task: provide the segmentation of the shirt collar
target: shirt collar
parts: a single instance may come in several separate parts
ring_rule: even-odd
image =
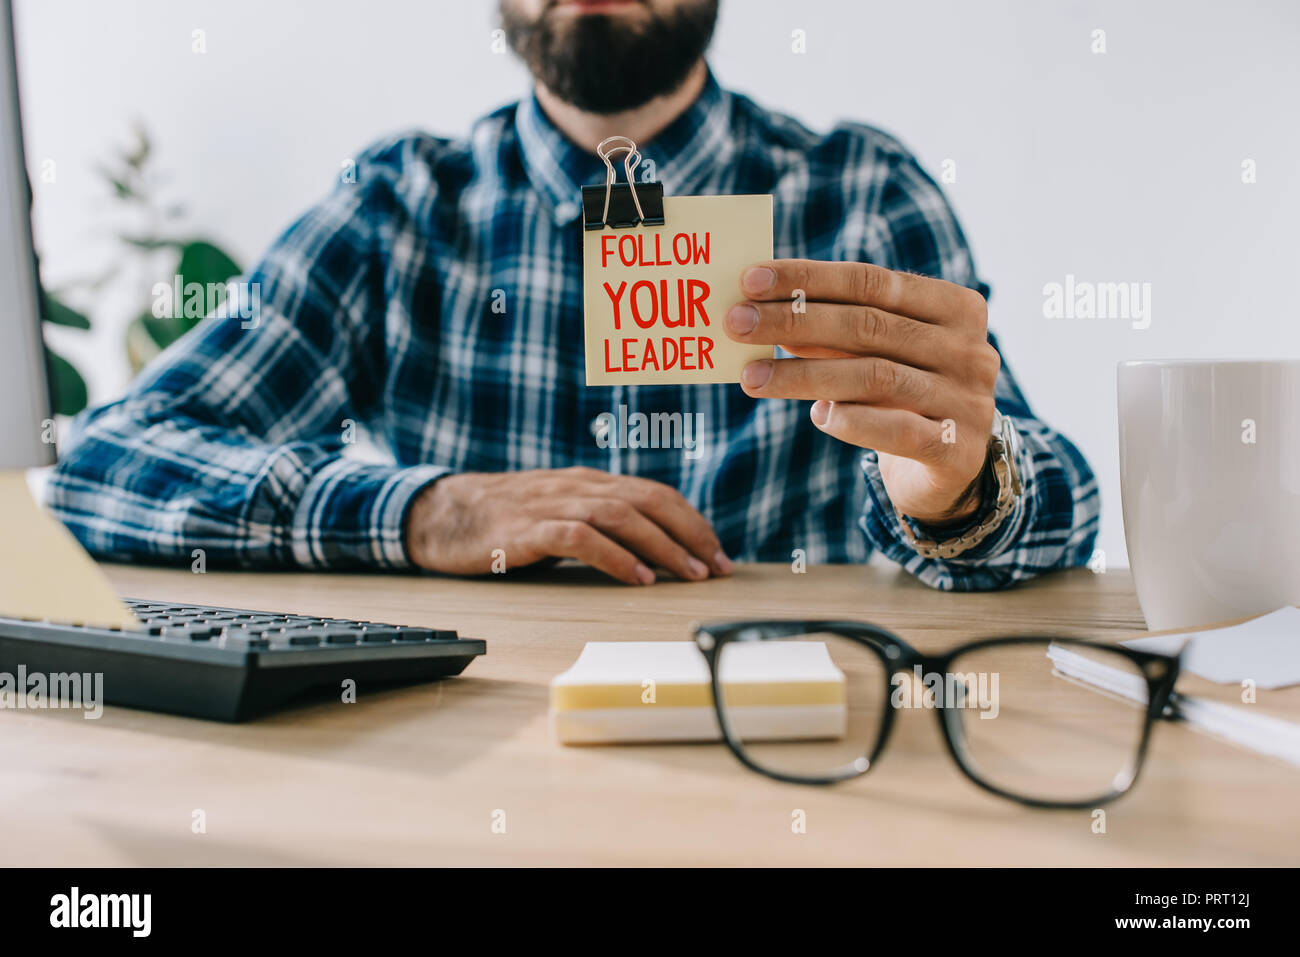
[[[650,142],[637,145],[643,157],[637,169],[638,180],[647,161],[654,163],[654,178],[665,186],[665,195],[689,194],[697,190],[731,153],[731,96],[719,86],[710,69],[701,92],[689,107]],[[580,186],[605,182],[605,166],[595,154],[595,143],[586,150],[571,142],[546,116],[534,94],[518,103],[515,120],[525,172],[548,206],[557,225],[566,225],[580,217]],[[620,181],[623,177],[620,154],[614,158]]]

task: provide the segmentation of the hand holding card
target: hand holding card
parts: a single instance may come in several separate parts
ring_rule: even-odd
[[[987,338],[987,305],[980,292],[944,280],[905,273],[866,263],[775,259],[744,270],[739,289],[748,298],[725,313],[725,333],[739,343],[778,344],[796,358],[752,363],[740,380],[746,394],[759,398],[811,400],[810,416],[816,427],[839,440],[878,452],[881,478],[894,505],[906,516],[935,525],[965,520],[975,513],[981,503],[980,480],[986,466],[1001,358]],[[792,309],[792,300],[801,300],[801,309]]]

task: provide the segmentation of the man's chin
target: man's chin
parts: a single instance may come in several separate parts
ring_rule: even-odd
[[[516,16],[512,3],[502,3],[502,20],[511,44],[537,81],[562,100],[588,112],[607,115],[633,109],[678,88],[707,48],[717,11],[716,0],[690,0],[661,12],[646,2],[596,3],[592,0],[561,1],[546,7],[541,16],[526,20]]]

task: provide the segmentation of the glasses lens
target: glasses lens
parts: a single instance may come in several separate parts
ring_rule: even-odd
[[[741,745],[749,761],[770,773],[804,779],[836,778],[864,772],[879,740],[888,699],[888,677],[883,661],[871,648],[832,633],[814,633],[772,640],[727,642],[719,651],[718,665],[722,710],[733,739]]]
[[[1105,647],[1046,641],[982,646],[954,659],[945,678],[949,717],[970,770],[990,785],[1019,796],[1048,802],[1073,803],[1104,797],[1127,788],[1135,775],[1146,721],[1149,685],[1140,668],[1126,657]]]

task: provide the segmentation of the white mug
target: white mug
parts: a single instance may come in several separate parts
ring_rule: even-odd
[[[1118,366],[1119,444],[1123,513],[1128,555],[1142,611],[1150,630],[1188,627],[1261,613],[1300,602],[1300,360],[1253,361],[1136,361]]]

